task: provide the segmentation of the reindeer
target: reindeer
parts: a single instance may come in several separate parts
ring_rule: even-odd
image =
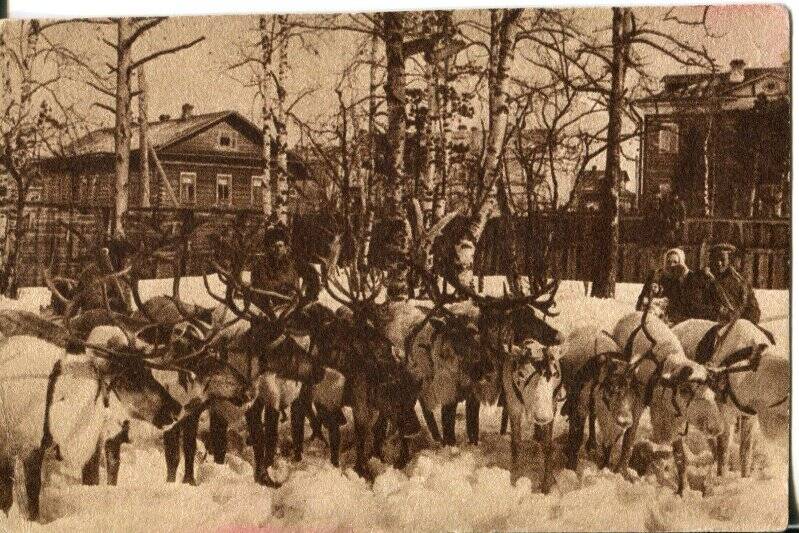
[[[40,338],[27,335],[15,335],[0,341],[0,404],[5,412],[0,425],[0,462],[4,475],[0,479],[0,506],[7,512],[12,503],[12,472],[15,458],[21,458],[28,503],[28,516],[32,521],[38,517],[42,462],[47,451],[55,447],[57,457],[71,466],[83,467],[95,453],[105,428],[115,421],[112,413],[124,411],[130,416],[146,420],[161,428],[181,422],[183,416],[181,407],[152,376],[153,369],[172,370],[168,367],[152,360],[156,355],[152,347],[141,345],[127,332],[113,325],[94,329],[86,342],[70,337],[69,350]],[[71,353],[78,349],[85,353]]]
[[[635,376],[639,393],[633,407],[633,422],[626,430],[622,439],[621,454],[614,470],[625,472],[634,443],[641,414],[646,407],[650,407],[653,430],[652,439],[657,445],[671,443],[677,472],[677,494],[682,495],[687,482],[687,459],[684,442],[688,424],[711,436],[716,436],[723,431],[723,422],[716,401],[712,385],[717,378],[717,372],[687,358],[679,340],[664,322],[655,316],[649,316],[647,308],[642,312],[635,312],[622,317],[616,325],[611,336],[619,346],[624,346],[625,359],[636,365]],[[638,362],[641,357],[646,360]]]
[[[608,466],[612,450],[632,422],[632,407],[637,397],[634,375],[636,365],[630,363],[612,338],[598,326],[589,324],[572,331],[565,341],[560,361],[563,374],[563,383],[568,392],[561,413],[569,417],[569,430],[566,453],[568,469],[576,470],[579,452],[582,445],[586,418],[589,424],[588,450],[599,448],[600,456],[597,462],[601,469]],[[601,418],[599,443],[596,436],[596,418]]]
[[[734,319],[727,323],[717,323],[707,320],[691,319],[680,323],[672,329],[689,358],[716,370],[716,378],[712,383],[718,405],[723,415],[723,432],[710,442],[717,464],[717,476],[724,476],[728,467],[728,451],[736,419],[741,418],[740,457],[741,477],[748,477],[751,472],[754,422],[762,418],[768,423],[772,417],[782,421],[781,427],[787,427],[789,415],[790,380],[790,365],[786,354],[779,352],[770,333],[747,320]]]
[[[214,260],[211,265],[227,288],[224,296],[214,294],[205,274],[204,281],[207,291],[220,305],[214,310],[213,320],[216,325],[232,317],[221,330],[219,341],[220,356],[249,380],[255,399],[246,411],[247,425],[255,456],[255,481],[275,488],[279,484],[270,472],[277,444],[279,415],[282,410],[292,404],[292,426],[296,441],[297,428],[304,423],[303,412],[296,407],[301,383],[321,381],[324,371],[297,339],[287,333],[288,322],[297,311],[300,301],[299,290],[290,296],[254,287],[241,281],[243,267],[247,260],[247,254],[236,254],[231,257],[231,268],[227,269]],[[215,462],[224,462],[228,421],[211,410],[213,450]],[[236,302],[236,296],[241,296],[243,303]]]

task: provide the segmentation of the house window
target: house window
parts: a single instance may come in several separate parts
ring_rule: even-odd
[[[251,176],[251,205],[256,206],[261,205],[263,201],[263,191],[262,193],[263,175]]]
[[[180,202],[183,204],[187,204],[194,205],[196,202],[196,173],[192,172],[180,172]]]
[[[235,132],[222,131],[224,132],[220,132],[218,140],[218,146],[223,149],[230,150],[236,150],[237,137]]]
[[[675,123],[666,123],[660,125],[660,129],[658,131],[658,147],[660,153],[668,153],[673,154],[679,152],[679,126]]]
[[[231,194],[232,176],[229,174],[217,174],[216,181],[216,204],[222,206],[229,206],[231,203]]]

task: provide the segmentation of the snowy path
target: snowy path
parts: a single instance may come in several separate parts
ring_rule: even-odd
[[[354,461],[350,428],[344,428],[342,469],[333,468],[327,460],[327,449],[317,442],[306,444],[305,459],[297,465],[283,460],[291,475],[281,489],[267,489],[253,483],[249,450],[231,450],[225,465],[216,465],[199,450],[197,487],[165,483],[165,464],[155,430],[135,425],[132,436],[133,445],[124,445],[119,487],[85,487],[78,485],[78,474],[53,471],[43,492],[41,525],[22,522],[15,505],[8,519],[0,513],[0,530],[29,531],[248,531],[261,527],[267,530],[349,528],[380,531],[505,530],[562,531],[587,530],[783,530],[787,521],[787,450],[774,442],[759,441],[753,478],[740,479],[736,472],[723,481],[714,481],[706,497],[692,490],[681,500],[671,490],[649,479],[631,483],[607,471],[598,473],[592,462],[581,461],[579,476],[561,469],[554,493],[545,496],[538,492],[538,458],[529,427],[523,450],[529,462],[523,468],[524,477],[513,485],[506,467],[509,463],[509,437],[498,435],[499,409],[485,407],[481,412],[481,445],[422,450],[402,472],[376,463],[379,474],[371,487],[349,469]],[[558,293],[559,316],[554,322],[566,332],[582,322],[593,320],[609,325],[633,307],[640,285],[619,285],[617,300],[603,301],[583,297],[580,282],[565,282]],[[788,291],[757,291],[764,317],[788,314]],[[37,310],[47,291],[30,290],[17,302],[0,301],[2,307],[13,305]],[[200,303],[211,304],[198,278],[185,281],[182,294]],[[701,452],[702,439],[695,436],[689,441],[698,458],[691,471],[695,479],[701,479],[708,452]],[[788,319],[769,323],[787,354]],[[145,287],[143,297],[169,291],[162,281]],[[462,405],[458,414],[459,442],[465,441]],[[555,434],[563,433],[567,423],[559,416]],[[649,424],[645,414],[641,436],[649,434]],[[282,439],[288,439],[288,426],[282,425]]]

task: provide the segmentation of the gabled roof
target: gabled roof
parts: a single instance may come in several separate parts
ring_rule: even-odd
[[[758,80],[771,76],[787,80],[787,67],[759,67],[743,69],[744,79],[740,82],[730,82],[730,72],[718,73],[708,73],[667,75],[662,78],[663,90],[649,97],[643,98],[639,102],[669,101],[687,99],[702,99],[716,97],[732,96],[732,92],[756,82]]]
[[[148,135],[150,142],[155,149],[161,149],[181,141],[221,122],[231,119],[243,124],[246,128],[251,130],[256,138],[261,139],[261,133],[257,127],[244,117],[235,111],[223,111],[212,113],[194,115],[190,117],[148,122]],[[74,149],[75,155],[99,154],[113,154],[115,150],[114,127],[93,131],[80,138],[67,148],[67,153]],[[131,151],[139,150],[138,124],[133,124],[131,130]]]

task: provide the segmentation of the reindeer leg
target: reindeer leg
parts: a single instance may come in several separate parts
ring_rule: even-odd
[[[505,395],[503,390],[500,395],[498,403],[502,408],[501,419],[500,431],[500,435],[503,435],[507,433],[508,419],[508,413],[506,405]]]
[[[224,464],[225,460],[227,445],[227,434],[228,424],[225,418],[211,409],[209,412],[209,423],[211,452],[216,464]]]
[[[25,478],[25,484],[28,501],[28,519],[35,522],[39,517],[39,512],[41,484],[41,472],[44,452],[41,448],[37,448],[25,458],[23,463]]]
[[[584,433],[585,417],[580,415],[576,407],[569,417],[569,430],[566,453],[567,459],[567,467],[572,470],[576,470],[578,462],[579,452],[582,445]]]
[[[381,424],[376,422],[377,414],[370,413],[367,409],[363,409],[364,412],[355,412],[355,429],[357,445],[357,454],[355,468],[356,473],[367,480],[372,480],[372,476],[367,467],[368,462],[373,453],[373,441],[377,447],[376,439],[374,434],[376,426]],[[385,434],[385,425],[384,428],[380,433]]]
[[[613,471],[616,473],[625,472],[628,464],[637,433],[638,426],[640,421],[640,413],[636,413],[638,415],[633,417],[633,421],[630,427],[625,430],[622,440],[622,444],[621,451],[618,462]]]
[[[741,477],[749,477],[751,473],[753,453],[754,429],[754,417],[750,416],[741,416],[740,454],[741,472]]]
[[[519,478],[519,456],[522,437],[522,429],[521,425],[522,419],[522,413],[520,409],[516,413],[512,410],[509,414],[511,434],[511,470],[512,482]]]
[[[321,422],[328,430],[330,445],[330,459],[332,464],[337,467],[339,466],[340,446],[340,428],[335,414],[331,414],[326,408],[320,406],[319,411]]]
[[[732,432],[730,426],[725,423],[725,428],[721,435],[717,436],[715,440],[715,451],[714,456],[717,462],[717,475],[721,477],[725,476],[728,470],[729,456],[729,448],[732,437]]]
[[[677,495],[682,496],[685,488],[687,487],[687,459],[685,451],[684,442],[682,438],[678,437],[672,444],[674,459],[677,472]]]
[[[176,482],[176,473],[180,458],[179,457],[179,447],[181,432],[181,426],[176,426],[163,434],[164,451],[167,469],[167,482]]]
[[[106,460],[107,480],[107,484],[113,486],[117,486],[119,470],[121,462],[120,458],[121,454],[121,444],[125,442],[129,442],[127,430],[124,430],[105,442],[104,448]]]
[[[273,466],[275,457],[278,440],[278,428],[280,416],[280,412],[268,405],[265,410],[264,433],[264,439],[265,443],[264,452],[264,479],[260,482],[266,485],[274,487],[280,486],[269,477],[268,468]]]
[[[433,440],[437,442],[442,442],[442,437],[437,424],[434,413],[425,406],[424,402],[420,402],[424,419]],[[443,422],[443,412],[442,414],[442,424]]]
[[[542,492],[546,494],[550,492],[551,488],[554,483],[554,479],[552,479],[551,464],[552,436],[554,421],[542,426],[537,426],[536,430],[540,429],[543,466],[542,478],[540,484]]]
[[[264,465],[264,434],[262,416],[264,407],[263,400],[257,398],[246,412],[246,417],[248,428],[249,437],[253,447],[254,459],[254,477],[256,482],[260,482],[265,470]]]
[[[479,424],[480,402],[478,398],[473,394],[469,394],[466,399],[466,421],[467,435],[469,443],[473,445],[478,445],[479,441]]]
[[[14,479],[13,472],[13,462],[7,457],[3,457],[0,461],[0,508],[7,515],[13,503],[13,483]]]
[[[291,416],[290,414],[292,432],[293,454],[294,461],[298,462],[302,460],[303,452],[304,435],[306,412],[307,401],[301,397],[292,403],[291,408]],[[303,385],[303,390],[308,387]]]
[[[382,460],[382,451],[383,445],[387,436],[388,428],[388,417],[382,414],[379,414],[376,421],[371,425],[371,430],[373,446],[370,450],[370,454],[367,460],[372,456],[375,456]]]
[[[446,404],[441,407],[441,414],[443,437],[443,444],[446,446],[456,446],[455,429],[455,422],[457,406],[457,402],[454,403]]]
[[[94,452],[88,462],[83,467],[81,476],[83,485],[92,486],[99,485],[100,460],[100,452],[102,445],[102,439],[99,439]]]
[[[194,474],[194,465],[197,442],[197,433],[199,421],[199,414],[190,417],[186,420],[183,431],[183,442],[184,472],[183,483],[195,486],[197,485]]]

